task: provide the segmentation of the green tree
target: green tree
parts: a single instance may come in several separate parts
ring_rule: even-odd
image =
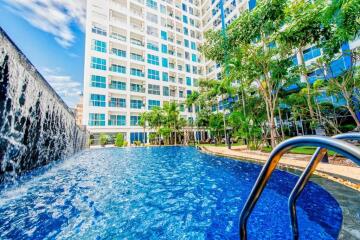
[[[142,126],[143,130],[143,143],[145,146],[145,137],[147,124],[149,116],[148,112],[143,112],[139,114],[141,115],[140,116],[138,124],[141,126]]]
[[[159,130],[163,123],[164,119],[164,115],[163,110],[159,107],[154,107],[148,113],[148,122],[150,127],[156,131],[157,137],[157,143],[160,144],[160,141]]]
[[[124,145],[124,137],[122,133],[118,133],[116,136],[115,142],[115,146],[119,147],[123,147]]]
[[[215,135],[216,141],[216,143],[221,143],[221,137],[224,130],[223,125],[223,120],[224,116],[223,113],[214,113],[210,115],[209,124],[210,131],[212,132],[212,135]]]

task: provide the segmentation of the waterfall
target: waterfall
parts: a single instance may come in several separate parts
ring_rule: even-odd
[[[76,125],[74,115],[70,109],[56,93],[20,50],[15,45],[0,27],[0,182],[9,179],[14,179],[20,173],[46,164],[55,160],[60,160],[70,156],[85,147],[87,143],[88,134],[85,130]]]

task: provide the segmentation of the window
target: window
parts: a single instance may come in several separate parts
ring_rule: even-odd
[[[108,125],[111,126],[125,126],[126,124],[126,116],[122,115],[111,115],[109,116]]]
[[[136,116],[132,115],[131,117],[130,115],[130,125],[133,126],[137,126],[139,122],[140,116]]]
[[[111,82],[109,86],[112,89],[122,90],[126,90],[126,83],[124,82],[111,80]]]
[[[89,126],[105,126],[105,114],[91,113],[89,115]]]
[[[106,70],[106,60],[104,59],[98,58],[96,57],[92,57],[91,60],[91,68],[102,70]]]
[[[136,92],[143,92],[142,89],[143,89],[142,85],[138,84],[131,83],[130,88],[131,86],[131,91]]]
[[[160,5],[160,12],[164,14],[166,14],[166,7],[164,5]]]
[[[163,96],[169,96],[169,87],[163,86]]]
[[[147,57],[148,57],[147,61],[149,64],[158,65],[159,65],[159,57],[154,55],[148,54]]]
[[[191,86],[192,84],[191,78],[190,77],[186,77],[186,84],[187,86]]]
[[[119,98],[111,97],[109,104],[109,107],[124,108],[126,108],[126,99],[122,98]]]
[[[196,54],[192,54],[192,60],[193,62],[197,62],[197,58]]]
[[[162,80],[167,82],[169,80],[168,75],[168,73],[167,72],[163,72],[162,75]]]
[[[166,40],[167,40],[167,32],[163,31],[161,31],[161,39]]]
[[[143,56],[139,54],[131,53],[130,56],[130,58],[134,60],[143,62],[144,60]]]
[[[159,51],[158,45],[154,43],[148,42],[147,44],[147,48],[155,51]]]
[[[102,28],[98,26],[94,26],[93,24],[92,29],[92,31],[93,33],[105,36],[107,35],[106,31]]]
[[[184,65],[186,66],[186,72],[190,73],[191,69],[190,70],[190,65],[188,64]]]
[[[168,51],[167,45],[163,44],[162,43],[161,48],[162,53],[167,53]]]
[[[130,108],[137,109],[141,109],[143,105],[143,104],[142,100],[131,100],[130,103]]]
[[[179,108],[180,112],[184,112],[185,109],[184,104],[180,104]]]
[[[303,51],[304,61],[308,61],[309,60],[317,57],[321,55],[320,49],[316,47],[312,47]]]
[[[179,97],[182,98],[184,97],[184,91],[183,90],[179,90]]]
[[[111,53],[120,57],[126,57],[126,51],[114,48],[112,48],[111,51]]]
[[[90,106],[103,107],[105,107],[105,95],[93,94],[91,94],[90,97]]]
[[[194,87],[198,87],[199,85],[199,81],[197,79],[193,79],[193,85]]]
[[[147,0],[146,3],[147,6],[154,9],[157,9],[157,2],[153,0]]]
[[[112,64],[110,68],[110,71],[120,73],[124,73],[125,75],[126,71],[126,67],[124,66],[119,65],[115,64]]]
[[[91,76],[91,87],[104,88],[106,88],[106,78],[102,76],[92,75]]]
[[[186,25],[188,23],[188,19],[187,16],[183,15],[183,21]]]
[[[148,93],[151,94],[156,95],[160,95],[160,86],[158,85],[149,84],[148,87]]]
[[[156,100],[148,100],[148,109],[150,110],[154,108],[155,107],[160,107],[160,101]]]
[[[162,58],[162,66],[164,67],[168,67],[168,59],[166,58]]]
[[[189,47],[189,40],[185,39],[184,38],[184,43],[185,47]]]
[[[187,8],[186,4],[182,3],[182,7],[183,11],[187,12]]]
[[[106,51],[106,43],[102,41],[96,40],[92,40],[92,50],[95,50],[96,51],[105,53]]]
[[[196,43],[195,42],[191,42],[191,49],[196,50]]]
[[[155,70],[149,69],[148,70],[148,78],[151,79],[156,80],[160,80],[159,73],[160,72]]]
[[[131,68],[130,73],[131,75],[135,76],[144,77],[144,74],[141,69]]]
[[[186,27],[184,27],[184,34],[187,35],[188,35],[188,28]]]

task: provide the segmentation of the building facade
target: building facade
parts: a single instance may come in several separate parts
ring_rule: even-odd
[[[83,122],[94,135],[101,133],[113,134],[122,133],[126,136],[127,141],[131,143],[136,140],[146,141],[142,127],[138,126],[139,114],[156,106],[162,106],[167,102],[174,101],[180,104],[181,115],[190,122],[194,122],[197,110],[195,106],[188,108],[184,104],[187,95],[197,89],[200,78],[221,79],[221,66],[212,61],[207,61],[200,55],[198,48],[203,41],[203,36],[205,32],[211,29],[221,30],[238,17],[245,10],[255,8],[256,0],[143,0],[87,0],[86,40],[85,55]],[[308,66],[321,55],[321,49],[309,45],[303,52],[305,62]],[[348,59],[342,58],[332,64],[332,71],[337,73],[349,66]],[[323,70],[319,69],[308,74],[309,80],[313,81],[324,76]],[[214,111],[223,110],[230,102],[226,99],[213,108]],[[359,46],[359,40],[343,45],[343,50],[351,49]],[[300,56],[294,54],[293,59],[294,64],[298,64]]]
[[[83,124],[88,126],[89,131],[94,134],[101,133],[115,134],[121,132],[131,144],[135,140],[143,141],[145,137],[141,126],[138,126],[139,114],[156,106],[162,106],[167,102],[174,101],[180,104],[181,115],[190,122],[195,119],[195,107],[187,108],[184,103],[187,95],[197,89],[199,78],[203,76],[204,72],[198,49],[202,39],[201,17],[198,2],[194,0],[185,1],[123,0],[87,0],[87,9],[84,84],[84,101]]]

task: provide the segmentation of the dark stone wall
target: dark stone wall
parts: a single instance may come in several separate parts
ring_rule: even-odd
[[[4,31],[0,28],[0,182],[6,179],[12,179],[20,173],[46,164],[55,160],[60,160],[70,156],[83,148],[87,145],[88,134],[86,130],[76,125],[74,115],[68,107],[39,73],[24,55],[9,38]]]

